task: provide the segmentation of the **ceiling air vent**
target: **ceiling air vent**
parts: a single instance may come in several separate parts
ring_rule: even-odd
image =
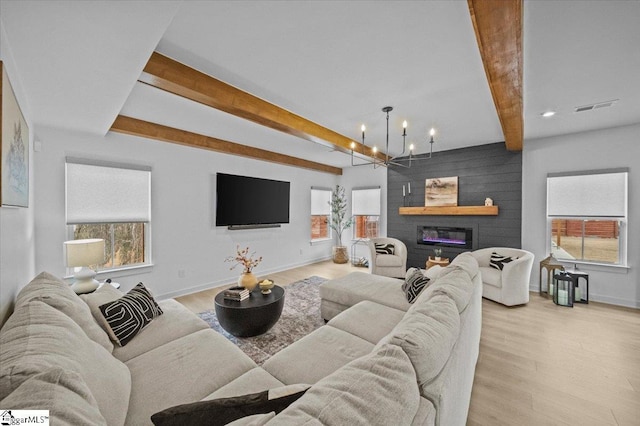
[[[610,107],[614,105],[618,100],[619,99],[615,99],[615,100],[606,101],[593,104],[576,107],[574,112],[579,113],[577,112],[581,112],[588,111],[598,109]]]

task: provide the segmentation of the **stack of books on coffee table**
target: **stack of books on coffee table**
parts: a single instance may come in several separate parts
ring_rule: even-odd
[[[243,287],[232,287],[223,291],[224,299],[230,300],[241,301],[249,298],[250,294],[249,290],[248,290]]]

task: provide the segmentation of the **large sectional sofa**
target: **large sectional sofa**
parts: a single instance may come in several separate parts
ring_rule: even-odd
[[[61,280],[47,273],[41,274],[19,292],[14,312],[0,331],[0,406],[4,409],[49,409],[53,425],[149,425],[153,414],[174,406],[271,390],[302,383],[311,385],[304,395],[281,412],[247,417],[237,420],[232,424],[297,425],[301,424],[424,425],[465,425],[478,350],[481,321],[481,283],[476,260],[469,255],[459,255],[449,267],[430,270],[432,283],[412,305],[408,304],[401,289],[402,280],[357,273],[325,283],[321,288],[322,312],[328,323],[275,355],[260,367],[234,345],[173,299],[159,302],[163,314],[156,318],[125,346],[115,346],[96,319],[96,306],[119,298],[122,293],[106,285],[90,295],[79,297]]]

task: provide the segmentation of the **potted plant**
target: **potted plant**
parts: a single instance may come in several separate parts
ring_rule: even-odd
[[[225,259],[225,262],[236,262],[230,269],[231,270],[235,269],[238,265],[242,265],[243,271],[238,281],[238,286],[243,287],[251,291],[256,287],[258,280],[252,272],[252,269],[258,265],[262,260],[262,255],[258,258],[254,259],[255,252],[249,254],[249,246],[241,250],[239,244],[237,247],[237,252],[235,256],[230,256]]]
[[[336,185],[336,187],[332,194],[331,202],[329,202],[331,209],[331,217],[329,225],[331,229],[335,232],[336,242],[336,246],[333,247],[333,261],[340,264],[349,262],[347,247],[342,244],[342,235],[343,231],[349,228],[353,223],[353,217],[345,218],[347,206],[346,202],[345,189],[339,185]]]

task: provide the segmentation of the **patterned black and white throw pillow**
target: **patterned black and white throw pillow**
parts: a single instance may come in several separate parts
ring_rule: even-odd
[[[410,268],[407,272],[405,277],[405,281],[402,286],[402,290],[404,291],[406,296],[409,303],[413,303],[424,289],[428,287],[431,278],[426,277],[420,269],[416,268]]]
[[[106,322],[108,332],[112,340],[117,344],[124,347],[130,341],[155,318],[164,313],[141,281],[126,294],[117,300],[98,306]]]
[[[490,260],[490,267],[500,270],[503,270],[505,264],[513,261],[517,259],[517,257],[513,258],[508,256],[499,255],[498,253],[494,252],[492,252]]]
[[[376,252],[378,254],[389,254],[393,255],[395,252],[395,248],[393,244],[388,243],[374,243]]]

